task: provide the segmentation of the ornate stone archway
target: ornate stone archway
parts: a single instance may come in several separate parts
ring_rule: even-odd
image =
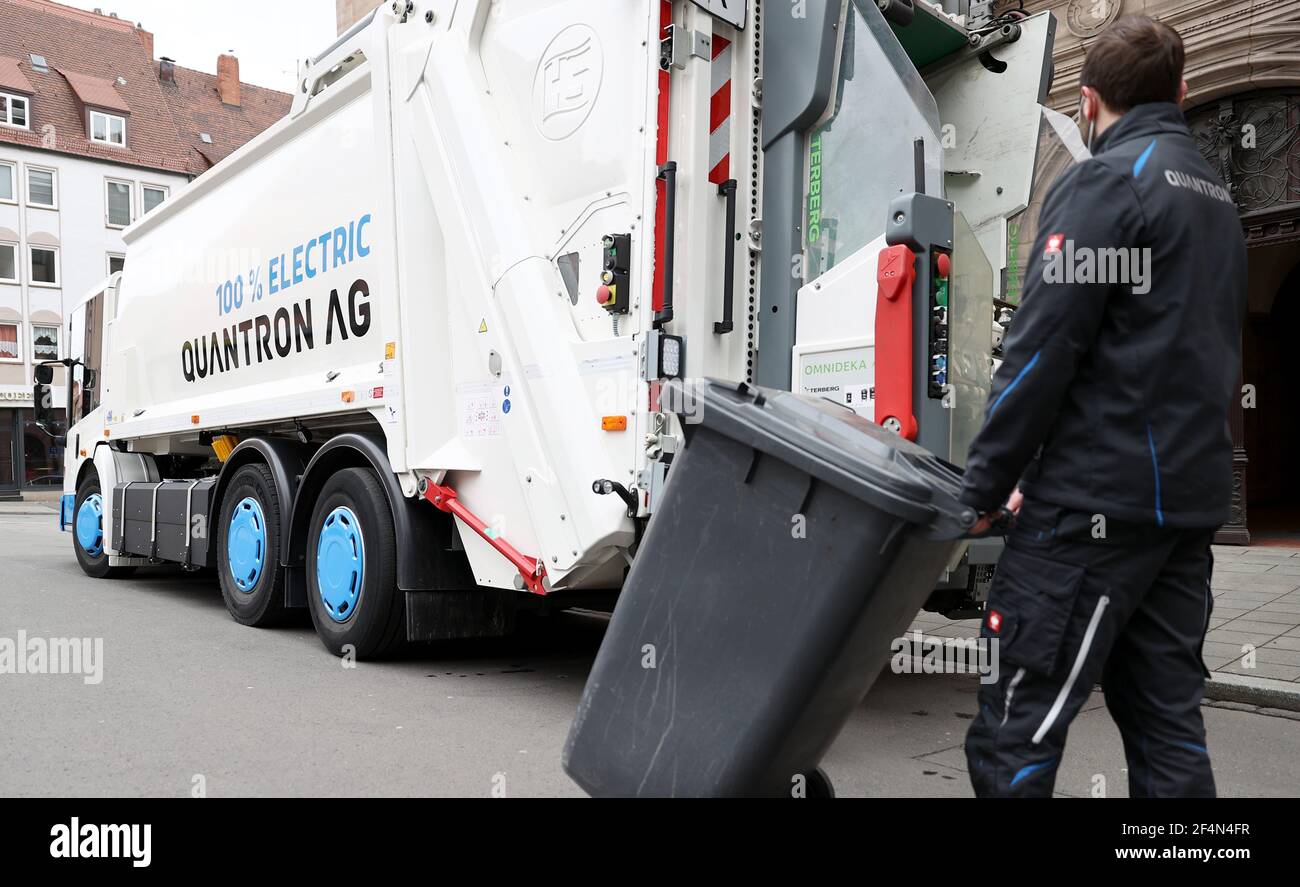
[[[1221,97],[1256,91],[1300,86],[1300,4],[1293,0],[1066,0],[1025,0],[1024,8],[1031,13],[1051,9],[1058,19],[1054,57],[1055,74],[1048,102],[1054,109],[1071,114],[1076,112],[1080,71],[1090,42],[1122,15],[1139,14],[1154,17],[1174,27],[1185,40],[1187,55],[1188,107],[1199,107]],[[1016,7],[1019,0],[999,0],[997,10]]]
[[[1300,88],[1229,96],[1206,103],[1188,111],[1186,116],[1202,153],[1231,191],[1241,212],[1248,244],[1252,246],[1300,239],[1300,142]]]
[[[1241,212],[1243,228],[1249,247],[1260,247],[1300,240],[1300,89],[1286,88],[1224,96],[1204,103],[1187,111],[1187,119],[1202,154],[1228,186]],[[1246,446],[1246,423],[1242,402],[1235,404],[1230,422],[1234,446],[1234,474],[1232,518],[1220,533],[1220,541],[1249,544],[1246,475],[1249,457]],[[1243,387],[1264,381],[1242,377]]]

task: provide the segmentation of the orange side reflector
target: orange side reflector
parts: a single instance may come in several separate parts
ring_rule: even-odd
[[[223,463],[228,459],[233,450],[239,444],[239,439],[232,435],[221,435],[213,438],[211,446],[219,461]]]
[[[627,417],[623,415],[617,416],[606,416],[602,418],[602,430],[609,432],[614,431],[625,431],[627,427]]]
[[[355,392],[352,390],[346,390],[341,393],[342,402],[346,403],[350,403],[354,402],[355,396]]]
[[[191,415],[191,423],[195,425],[200,423],[200,415]]]
[[[103,436],[107,438],[110,437],[110,430],[106,428],[105,428],[103,432]]]

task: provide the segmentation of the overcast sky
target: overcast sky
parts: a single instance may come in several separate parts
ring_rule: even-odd
[[[290,91],[295,84],[297,60],[318,54],[332,43],[336,35],[335,0],[182,0],[60,0],[66,5],[116,14],[121,18],[141,25],[155,35],[155,56],[168,56],[184,67],[215,74],[217,55],[231,50],[239,57],[241,79],[248,83]]]

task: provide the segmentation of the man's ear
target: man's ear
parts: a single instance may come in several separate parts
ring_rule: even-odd
[[[1188,90],[1188,85],[1185,79],[1180,82],[1177,102],[1180,106],[1184,103]]]
[[[1081,121],[1090,120],[1095,122],[1099,108],[1098,102],[1099,98],[1095,90],[1089,86],[1082,86],[1080,107]]]

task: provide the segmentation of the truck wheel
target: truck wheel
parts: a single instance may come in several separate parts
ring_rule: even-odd
[[[386,495],[373,470],[349,467],[334,474],[326,482],[313,509],[306,549],[307,598],[312,621],[323,644],[336,655],[352,654],[358,659],[373,659],[393,653],[405,640],[405,597],[396,585],[395,566],[396,549],[392,515]]]
[[[818,767],[811,770],[806,774],[807,782],[806,798],[835,798],[835,791],[832,783],[828,776],[822,768]]]
[[[123,578],[134,572],[135,567],[111,567],[105,548],[105,516],[109,509],[101,491],[97,474],[92,472],[82,483],[76,493],[73,515],[73,544],[78,562],[85,573],[95,578]]]
[[[223,597],[229,614],[240,624],[263,627],[282,623],[285,617],[283,571],[279,569],[279,550],[281,535],[281,505],[270,470],[264,464],[249,464],[236,470],[223,496],[217,531],[217,570]]]

